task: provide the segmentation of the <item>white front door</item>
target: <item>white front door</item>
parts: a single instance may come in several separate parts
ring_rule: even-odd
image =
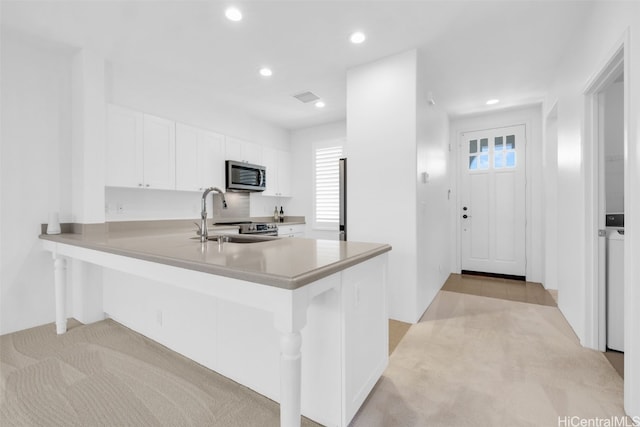
[[[526,214],[525,207],[525,125],[462,133],[461,140],[461,203],[460,207],[461,251],[461,270],[519,276],[525,276],[526,270],[525,239]]]

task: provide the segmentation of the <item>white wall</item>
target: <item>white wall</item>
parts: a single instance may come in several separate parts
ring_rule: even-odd
[[[456,167],[453,177],[454,182],[459,182],[459,167],[458,167],[460,135],[463,132],[495,128],[520,124],[525,124],[526,150],[526,211],[527,217],[526,240],[526,277],[528,281],[541,282],[543,278],[542,269],[543,262],[542,239],[543,234],[542,227],[542,122],[540,105],[530,107],[511,109],[465,117],[459,117],[451,121],[451,142],[453,163]],[[457,237],[452,258],[454,263],[453,271],[460,272],[460,260],[459,237]],[[460,208],[458,202],[450,215],[454,225],[458,225]],[[458,186],[455,185],[455,198],[458,199]]]
[[[339,236],[338,231],[317,230],[312,228],[314,207],[313,191],[314,187],[312,170],[314,166],[314,144],[329,141],[340,141],[344,144],[346,137],[346,121],[339,121],[333,123],[291,131],[292,172],[292,192],[294,196],[289,205],[289,210],[297,215],[305,215],[307,222],[307,237],[324,239],[337,240]]]
[[[156,70],[111,63],[107,65],[107,102],[212,131],[221,134],[286,151],[290,150],[289,131],[250,116],[239,108],[215,102],[216,94],[197,82],[189,82],[165,75]],[[166,218],[185,219],[199,217],[199,206],[194,214],[193,204],[199,205],[200,193],[144,190],[144,194],[135,189],[109,188],[106,194],[106,203],[109,207],[125,205],[124,211],[119,214],[114,211],[107,212],[107,220],[111,221]],[[251,216],[268,216],[272,214],[274,205],[283,206],[287,215],[299,215],[289,208],[290,198],[281,198],[251,194]],[[137,197],[145,200],[144,204],[135,202]]]
[[[346,154],[349,159],[348,195],[349,240],[391,243],[393,248],[389,258],[389,317],[408,322],[417,322],[446,277],[446,272],[440,271],[440,264],[447,261],[446,255],[436,255],[437,248],[447,254],[451,240],[443,233],[438,216],[448,211],[443,195],[446,187],[446,158],[443,153],[447,143],[448,119],[436,108],[431,110],[426,105],[426,83],[422,80],[424,63],[415,49],[351,69],[347,76],[347,137]],[[432,170],[434,181],[418,190],[419,173],[426,169]]]
[[[46,223],[49,211],[58,211],[62,221],[69,221],[71,213],[71,52],[52,46],[42,46],[3,30],[1,40],[1,138],[1,202],[0,242],[2,257],[0,261],[0,335],[53,321],[55,317],[54,312],[53,271],[51,257],[40,249],[40,224]]]
[[[593,336],[592,323],[586,321],[594,314],[592,308],[585,307],[586,283],[594,280],[586,275],[587,267],[596,260],[586,258],[585,247],[587,233],[590,239],[596,230],[586,230],[586,220],[592,208],[586,205],[587,194],[590,199],[596,190],[587,186],[587,178],[591,173],[588,153],[592,148],[586,145],[584,129],[585,115],[585,90],[592,77],[602,69],[628,32],[629,42],[625,47],[625,72],[627,104],[625,187],[625,307],[625,409],[630,416],[640,416],[640,313],[640,265],[637,261],[640,257],[640,191],[640,128],[640,86],[636,80],[640,70],[640,2],[603,2],[595,4],[592,15],[584,23],[583,32],[577,35],[568,48],[564,61],[560,67],[545,105],[545,115],[557,101],[558,113],[558,229],[563,231],[558,243],[558,287],[559,307],[583,343],[595,345],[586,338]]]
[[[542,204],[543,214],[543,227],[544,233],[542,246],[544,255],[542,260],[543,274],[542,283],[546,289],[558,289],[558,220],[559,222],[557,207],[558,207],[557,192],[558,181],[557,177],[558,153],[557,147],[558,143],[558,128],[557,105],[545,116],[543,151],[543,162],[542,166],[543,180],[543,200]]]
[[[428,103],[427,94],[433,90],[423,78],[418,78],[416,106],[417,110],[416,170],[417,194],[416,216],[417,220],[417,287],[415,307],[416,314],[421,315],[426,309],[447,279],[451,271],[450,248],[454,243],[453,237],[450,232],[450,210],[454,202],[449,193],[451,186],[450,176],[449,129],[449,120],[447,115],[437,102],[434,106]],[[428,57],[418,55],[419,71],[428,68]],[[428,174],[427,183],[423,182],[422,172]]]

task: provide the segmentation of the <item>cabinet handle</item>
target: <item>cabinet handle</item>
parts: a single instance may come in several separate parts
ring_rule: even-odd
[[[138,186],[141,187],[144,185],[141,183],[139,183]]]
[[[144,185],[147,187],[150,187],[150,185],[148,184]]]

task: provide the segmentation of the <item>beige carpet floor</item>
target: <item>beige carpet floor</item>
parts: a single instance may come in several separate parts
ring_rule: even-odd
[[[279,426],[279,405],[272,401],[110,320],[97,323],[83,326],[74,321],[66,334],[58,337],[52,324],[2,336],[0,342],[0,426],[221,426]],[[317,425],[304,418],[302,425]]]
[[[583,349],[557,308],[452,292],[441,291],[418,324],[410,327],[391,355],[389,366],[352,423],[352,427],[397,426],[558,426],[558,416],[601,417],[623,416],[622,397],[623,381],[600,352]],[[112,321],[83,326],[74,321],[67,335],[57,336],[52,324],[0,337],[0,426],[278,426],[280,409],[276,403],[207,369]],[[315,424],[304,418],[303,426]]]
[[[353,427],[397,426],[558,426],[558,417],[570,416],[606,418],[616,416],[624,417],[623,402],[623,381],[601,353],[581,347],[573,332],[557,308],[447,291],[441,291],[418,324],[412,326],[390,357],[389,366],[352,423]]]

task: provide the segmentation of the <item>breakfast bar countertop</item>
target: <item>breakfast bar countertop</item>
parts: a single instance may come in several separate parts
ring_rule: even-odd
[[[391,246],[387,244],[310,239],[306,238],[281,238],[265,241],[246,243],[225,242],[220,247],[217,241],[200,242],[194,235],[183,230],[165,231],[151,229],[146,230],[87,233],[65,233],[54,235],[43,234],[39,237],[46,241],[80,247],[222,276],[293,290],[391,250]]]

